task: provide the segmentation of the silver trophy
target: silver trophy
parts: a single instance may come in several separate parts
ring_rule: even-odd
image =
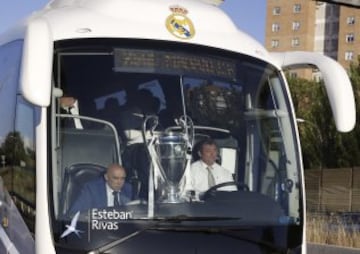
[[[153,131],[150,132],[152,141],[148,144],[148,150],[154,164],[156,163],[156,168],[164,182],[163,188],[161,192],[163,196],[160,198],[162,203],[180,203],[185,201],[180,196],[181,191],[179,186],[183,177],[188,164],[190,160],[193,142],[193,125],[191,119],[187,117],[183,117],[178,120],[179,125],[169,128],[163,132],[157,133]],[[157,117],[155,116],[150,117],[155,120],[157,126]],[[146,126],[146,121],[143,125]],[[155,126],[153,130],[157,127]],[[145,126],[144,131],[145,133]]]

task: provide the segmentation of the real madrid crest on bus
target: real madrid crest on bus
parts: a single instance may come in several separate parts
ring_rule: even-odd
[[[168,31],[172,34],[178,38],[183,39],[191,39],[195,34],[195,29],[193,24],[191,20],[186,16],[188,12],[187,9],[177,5],[173,5],[175,6],[170,6],[169,8],[172,12],[173,13],[167,17],[166,22],[166,26]]]

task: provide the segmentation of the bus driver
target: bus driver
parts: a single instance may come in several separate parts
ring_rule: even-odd
[[[219,165],[216,161],[218,154],[218,149],[216,144],[213,140],[209,138],[201,142],[200,148],[198,153],[200,157],[200,159],[192,164],[190,170],[190,176],[192,188],[198,196],[205,192],[210,188],[218,184],[226,182],[233,182],[234,180],[231,172]],[[234,186],[227,186],[225,187],[219,188],[219,190],[230,191],[235,191],[238,189]]]

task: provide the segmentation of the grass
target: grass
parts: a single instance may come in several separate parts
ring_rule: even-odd
[[[343,218],[337,214],[323,215],[309,213],[307,219],[307,241],[313,243],[333,245],[342,246],[347,247],[360,248],[360,231],[359,224],[355,222],[349,221],[345,223]]]

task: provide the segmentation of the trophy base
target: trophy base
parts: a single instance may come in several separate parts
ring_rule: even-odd
[[[177,189],[172,186],[168,189],[168,192],[166,196],[161,201],[161,203],[170,203],[174,204],[175,203],[182,203],[186,202],[186,199],[181,197]]]
[[[169,197],[161,201],[161,203],[168,203],[172,204],[179,203],[185,203],[186,201],[186,199],[178,197],[177,198],[171,197]]]

